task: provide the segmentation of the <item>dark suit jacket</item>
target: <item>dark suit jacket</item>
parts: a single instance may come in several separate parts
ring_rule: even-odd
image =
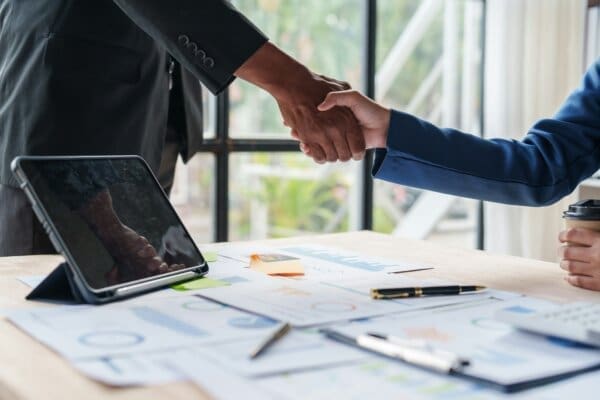
[[[0,0],[0,184],[16,185],[8,166],[16,155],[99,154],[138,154],[145,158],[156,173],[158,168],[166,130],[169,95],[168,53],[211,91],[217,94],[234,79],[233,72],[265,42],[266,38],[225,0]],[[184,127],[198,129],[192,117],[201,104],[189,97],[183,103],[186,111]],[[182,77],[183,91],[200,96],[192,87],[194,79],[184,73]],[[186,144],[186,153],[192,154],[199,141],[193,134]]]

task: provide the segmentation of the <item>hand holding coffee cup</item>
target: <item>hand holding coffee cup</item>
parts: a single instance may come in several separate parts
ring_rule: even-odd
[[[569,206],[568,210],[563,213],[566,229],[559,234],[559,241],[564,244],[559,248],[560,267],[570,273],[564,280],[575,286],[593,290],[600,290],[600,200],[584,200]]]

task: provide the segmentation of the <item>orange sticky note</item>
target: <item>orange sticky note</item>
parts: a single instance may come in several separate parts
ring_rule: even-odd
[[[250,267],[251,269],[265,273],[269,275],[290,276],[304,275],[304,269],[299,258],[297,258],[285,255],[271,253],[273,254],[254,254],[250,255]]]

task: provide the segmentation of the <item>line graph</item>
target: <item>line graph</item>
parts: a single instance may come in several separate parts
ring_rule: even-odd
[[[281,250],[301,256],[308,257],[349,267],[374,272],[379,272],[391,267],[398,267],[398,263],[388,263],[376,260],[367,260],[363,257],[358,256],[347,252],[341,252],[334,249],[323,249],[314,247],[295,246],[282,248]]]

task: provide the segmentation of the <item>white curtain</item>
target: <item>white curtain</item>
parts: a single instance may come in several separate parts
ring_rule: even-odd
[[[579,84],[584,68],[583,56],[584,49],[585,16],[587,0],[487,0],[486,32],[485,105],[484,137],[501,137],[521,139],[529,128],[536,120],[553,115],[569,93]],[[552,206],[539,208],[508,206],[491,203],[485,203],[485,247],[490,251],[551,261],[556,261],[557,236],[562,227],[561,213],[574,197],[570,196]]]

